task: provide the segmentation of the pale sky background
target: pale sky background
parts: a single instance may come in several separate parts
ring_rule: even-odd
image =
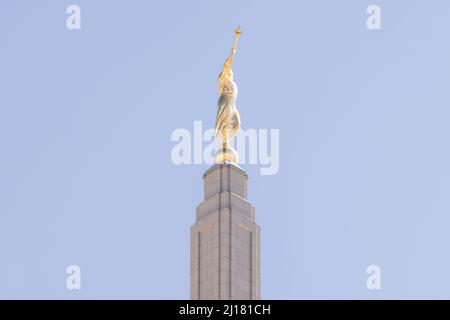
[[[213,127],[217,104],[216,78],[233,42],[233,30],[238,23],[244,29],[233,68],[239,89],[238,106],[244,128],[280,128],[280,174],[261,177],[258,165],[242,165],[249,174],[249,199],[256,208],[257,223],[261,226],[261,257],[262,297],[266,299],[353,298],[363,299],[396,298],[450,298],[450,1],[363,1],[143,1],[8,1],[0,3],[0,298],[88,298],[188,299],[189,295],[189,232],[203,194],[202,175],[208,165],[175,166],[170,160],[172,130],[192,127],[195,119]],[[82,269],[82,291],[69,291],[66,287],[66,266],[77,263]],[[382,30],[373,32],[366,29],[366,7],[377,3],[382,9]],[[82,31],[66,30],[66,7],[77,3],[82,9]],[[366,268],[375,263],[382,269],[382,291],[369,291],[366,287]]]

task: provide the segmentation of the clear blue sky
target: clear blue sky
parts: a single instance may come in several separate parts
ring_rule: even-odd
[[[171,132],[177,128],[192,128],[194,119],[213,125],[216,112],[218,74],[231,45],[233,28],[239,23],[244,30],[233,69],[240,92],[237,100],[244,128],[280,128],[280,174],[261,177],[257,164],[244,166],[250,176],[249,199],[256,208],[257,221],[261,227],[262,297],[267,299],[334,298],[450,298],[450,82],[449,1],[429,1],[177,1],[11,1],[0,2],[0,298],[161,298],[187,299],[189,291],[189,229],[195,218],[195,208],[202,199],[202,175],[208,165],[174,166],[170,160]],[[366,287],[366,266],[377,263],[382,269],[382,291],[369,291]],[[82,9],[82,31],[66,30],[66,6],[77,3]],[[66,290],[66,266],[77,263],[82,269],[82,291]],[[374,32],[366,28],[366,7],[377,3],[382,9],[382,30]]]

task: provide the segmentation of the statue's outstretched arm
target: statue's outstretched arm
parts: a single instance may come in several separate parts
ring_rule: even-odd
[[[232,63],[232,60],[236,52],[236,50],[238,38],[241,33],[241,31],[239,27],[235,30],[235,38],[232,50],[231,51],[230,55],[225,62],[224,67],[224,71],[228,71],[231,67]]]

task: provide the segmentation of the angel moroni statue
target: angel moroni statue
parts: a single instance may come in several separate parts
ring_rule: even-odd
[[[237,41],[241,32],[239,26],[235,31],[235,38],[233,47],[230,55],[225,62],[222,71],[219,76],[218,81],[218,89],[219,93],[218,108],[215,127],[215,137],[220,137],[222,141],[222,147],[218,152],[216,156],[216,163],[229,162],[237,164],[238,158],[236,151],[229,146],[228,141],[233,138],[240,128],[240,119],[239,114],[236,108],[236,101],[238,90],[236,83],[233,81],[232,60],[236,52]]]

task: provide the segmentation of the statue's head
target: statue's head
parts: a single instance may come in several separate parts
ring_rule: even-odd
[[[222,71],[219,76],[220,78],[222,77],[226,77],[232,80],[233,80],[233,72],[230,67],[229,69],[226,69],[222,70]]]

